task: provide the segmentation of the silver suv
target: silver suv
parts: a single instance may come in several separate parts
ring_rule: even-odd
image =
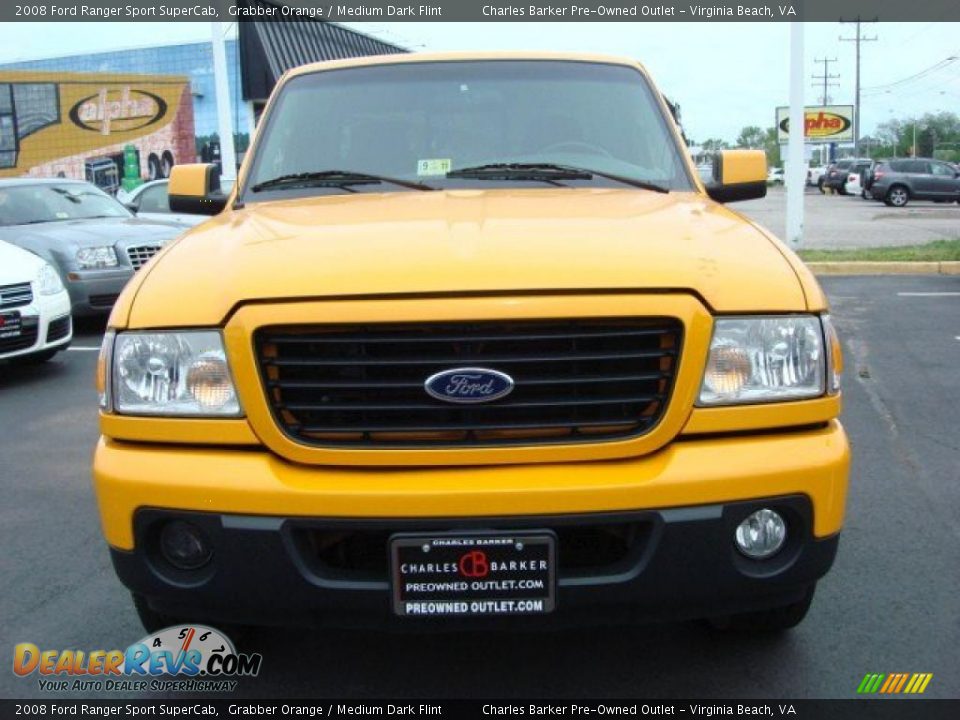
[[[941,202],[960,202],[960,172],[951,163],[930,159],[918,158],[888,160],[878,163],[873,172],[873,181],[869,192],[875,200],[882,200],[889,206],[904,207],[911,199]]]

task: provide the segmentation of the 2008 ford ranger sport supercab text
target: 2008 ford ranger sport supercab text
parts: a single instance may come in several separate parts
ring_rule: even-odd
[[[306,66],[286,73],[273,94],[234,188],[225,196],[212,165],[177,166],[169,183],[173,208],[216,215],[166,247],[127,286],[112,314],[98,369],[102,434],[94,460],[95,490],[113,562],[148,629],[185,621],[407,627],[545,626],[702,616],[723,627],[776,630],[799,623],[834,557],[844,513],[850,450],[838,417],[841,356],[824,295],[802,262],[770,233],[721,204],[765,195],[766,161],[761,151],[726,151],[717,157],[712,183],[699,181],[669,108],[641,66],[630,60],[585,55],[513,53],[373,57]]]

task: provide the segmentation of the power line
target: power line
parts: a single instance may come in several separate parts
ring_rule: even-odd
[[[837,62],[837,58],[825,58],[820,59],[815,59],[815,63],[823,63],[824,68],[823,75],[812,75],[811,78],[815,80],[823,80],[822,86],[823,90],[821,101],[821,105],[829,105],[831,99],[828,93],[828,87],[839,87],[839,83],[829,81],[839,78],[840,74],[829,74],[829,64]],[[820,83],[814,83],[812,87],[819,87]]]
[[[957,52],[924,69],[904,78],[889,83],[863,88],[867,93],[872,94],[927,77],[948,67],[955,62],[960,59],[960,49]]]
[[[855,21],[845,21],[841,20],[841,24],[850,23],[855,23],[856,29],[855,37],[851,38],[846,38],[840,37],[839,40],[843,42],[855,42],[856,50],[855,102],[854,123],[854,156],[859,155],[860,117],[860,88],[861,66],[861,43],[866,42],[877,41],[876,35],[871,38],[861,35],[861,25],[867,23],[877,22],[877,20],[869,21],[862,21],[859,14]]]

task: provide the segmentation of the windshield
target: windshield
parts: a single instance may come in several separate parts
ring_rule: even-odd
[[[467,61],[383,65],[312,73],[294,78],[284,86],[268,116],[244,190],[245,200],[257,200],[299,193],[372,192],[411,190],[386,183],[339,185],[334,181],[270,184],[271,180],[334,170],[424,183],[433,188],[462,187],[490,187],[492,183],[537,183],[537,171],[514,168],[494,173],[460,173],[456,171],[494,164],[548,164],[579,168],[682,190],[694,189],[679,148],[654,93],[641,73],[627,66],[569,61]],[[550,180],[553,185],[621,185],[614,180],[597,175]]]
[[[0,187],[0,226],[42,223],[101,217],[120,218],[131,217],[130,212],[114,199],[89,183],[40,183]]]

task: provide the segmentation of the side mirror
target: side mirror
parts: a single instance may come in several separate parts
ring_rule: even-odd
[[[766,183],[768,171],[765,152],[761,150],[724,150],[714,156],[712,181],[706,184],[707,194],[715,201],[723,203],[762,198],[766,196],[767,190]]]
[[[138,211],[139,204],[134,201],[130,202],[124,203],[124,206],[133,213],[136,214]]]
[[[172,167],[168,187],[168,199],[171,212],[190,214],[215,215],[221,212],[226,205],[227,197],[220,189],[220,174],[215,164],[179,164]]]

